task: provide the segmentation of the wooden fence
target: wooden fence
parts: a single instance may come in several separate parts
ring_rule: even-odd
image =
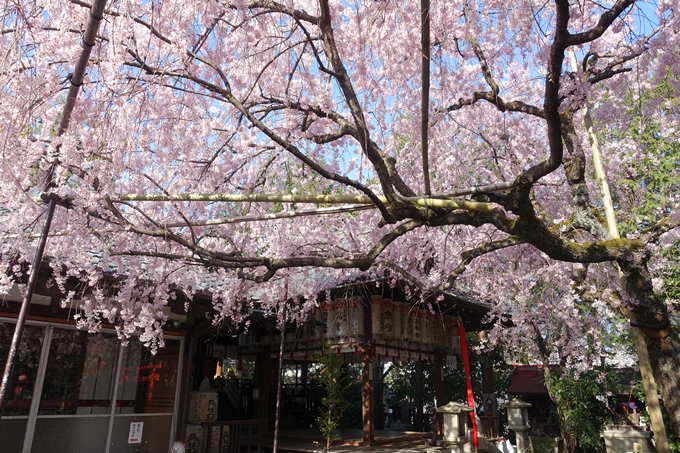
[[[234,420],[207,422],[201,424],[207,428],[207,433],[204,453],[259,453],[263,451],[262,446],[262,438],[265,433],[268,421],[264,419],[257,420]]]

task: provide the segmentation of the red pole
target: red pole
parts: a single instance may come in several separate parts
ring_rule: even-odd
[[[459,328],[461,352],[466,378],[467,390],[468,406],[474,410],[471,414],[471,424],[473,431],[472,443],[475,448],[477,448],[479,443],[478,436],[478,430],[476,422],[475,409],[475,405],[472,388],[470,366],[465,331],[462,321],[459,321]]]

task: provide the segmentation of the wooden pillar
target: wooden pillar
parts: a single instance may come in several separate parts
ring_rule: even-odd
[[[188,331],[184,339],[183,348],[183,362],[178,378],[180,388],[178,406],[178,414],[175,427],[175,440],[185,441],[187,420],[190,408],[190,402],[191,390],[193,390],[192,374],[195,364],[194,357],[197,347],[196,337],[191,333],[194,331]]]
[[[256,387],[259,391],[259,399],[257,400],[254,412],[256,418],[261,419],[269,419],[269,398],[270,394],[271,368],[271,349],[267,346],[263,352],[257,354],[256,363]]]
[[[372,363],[372,319],[370,297],[365,301],[364,310],[364,340],[361,353],[362,353],[362,411],[363,433],[363,446],[373,446],[374,442],[374,429],[373,418],[374,414],[373,405],[373,382],[371,376],[373,370]]]
[[[415,401],[414,424],[414,431],[421,432],[424,430],[423,415],[423,410],[424,398],[423,394],[424,386],[424,361],[421,360],[416,361],[415,374],[416,372],[415,381]]]
[[[493,371],[491,363],[492,358],[492,354],[488,353],[484,353],[481,358],[480,363],[481,367],[482,387],[482,392],[487,394],[494,392],[493,380]]]
[[[480,359],[482,383],[482,393],[484,412],[482,419],[482,428],[485,436],[493,438],[498,437],[499,431],[498,403],[494,389],[494,382],[492,362],[493,358],[493,351],[487,353],[483,353]]]
[[[435,407],[440,407],[448,403],[445,400],[445,394],[443,377],[444,355],[440,353],[434,353],[434,370],[435,392]],[[438,418],[436,412],[432,415],[433,425],[431,428],[434,434],[433,440],[440,439],[443,434],[441,420],[441,413]]]
[[[385,409],[383,405],[384,382],[383,377],[383,366],[375,361],[374,361],[372,369],[373,375],[373,383],[374,399],[373,397],[374,405],[374,430],[385,430]]]
[[[443,369],[444,359],[443,355],[439,353],[434,353],[434,370],[435,390],[435,394],[436,406],[439,407],[448,403],[445,400],[445,395],[443,377]]]

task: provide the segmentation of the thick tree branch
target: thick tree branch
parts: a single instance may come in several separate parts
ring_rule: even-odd
[[[277,12],[285,14],[299,21],[307,22],[316,25],[319,23],[319,18],[301,10],[291,8],[280,3],[269,0],[258,0],[260,1],[255,1],[248,4],[248,8],[253,9],[261,8],[273,12]]]
[[[554,39],[550,50],[547,68],[544,99],[544,111],[548,132],[549,158],[523,172],[518,178],[519,186],[530,186],[542,177],[556,170],[562,164],[563,149],[561,119],[559,111],[560,103],[559,89],[563,63],[567,47],[586,43],[600,37],[619,15],[636,0],[618,0],[612,9],[602,15],[596,27],[587,32],[571,35],[568,30],[570,17],[568,0],[555,0],[556,12]]]
[[[194,54],[193,57],[217,71],[225,85],[223,88],[190,74],[177,71],[170,71],[159,68],[155,68],[145,63],[143,59],[133,51],[128,48],[128,53],[134,57],[136,61],[135,65],[152,75],[166,76],[189,80],[211,91],[219,94],[242,114],[256,127],[281,147],[293,155],[323,177],[354,188],[362,192],[371,199],[381,212],[383,218],[393,220],[392,216],[387,210],[384,204],[376,194],[366,186],[345,176],[327,170],[306,155],[290,142],[277,134],[260,120],[231,93],[230,85],[226,76],[217,65],[202,57]]]
[[[440,195],[435,194],[433,198],[444,198],[468,195],[483,194],[502,191],[510,189],[515,185],[515,181],[509,181],[507,182],[503,182],[458,189],[455,189]]]
[[[585,32],[574,34],[569,34],[565,37],[564,42],[565,46],[574,46],[584,44],[592,41],[602,36],[604,33],[619,16],[630,6],[634,4],[636,0],[618,0],[611,9],[603,13],[595,27]],[[564,7],[563,4],[560,0],[560,8]]]
[[[564,158],[564,165],[567,182],[572,194],[572,224],[577,228],[586,229],[594,238],[605,239],[609,237],[602,217],[592,205],[588,188],[585,180],[586,160],[585,153],[582,147],[570,115],[564,113],[562,117],[563,139],[570,156]]]
[[[492,92],[474,92],[472,98],[464,99],[459,99],[458,103],[450,105],[446,109],[447,112],[451,112],[459,110],[465,106],[474,105],[480,100],[484,100],[494,105],[502,112],[510,111],[515,112],[520,112],[541,118],[545,118],[544,111],[532,105],[519,101],[515,101],[505,102],[500,96],[496,95]]]
[[[556,13],[554,39],[550,49],[545,82],[544,101],[543,109],[546,121],[549,150],[549,158],[533,166],[517,177],[519,187],[529,187],[541,178],[558,168],[562,163],[563,147],[561,131],[561,120],[559,112],[560,99],[559,95],[560,79],[562,71],[562,64],[564,59],[566,46],[565,40],[568,35],[569,15],[569,5],[568,0],[556,0]]]
[[[473,49],[475,54],[479,60],[483,75],[485,80],[491,89],[491,94],[495,97],[497,97],[499,93],[499,87],[494,79],[487,62],[482,49],[478,41],[475,37],[470,37],[469,40]]]
[[[109,209],[119,221],[127,229],[136,233],[175,242],[192,252],[194,255],[184,255],[162,252],[157,252],[134,250],[112,253],[119,255],[159,257],[184,262],[231,269],[255,268],[262,267],[267,269],[266,274],[258,275],[240,272],[240,277],[258,282],[263,282],[272,278],[278,270],[290,268],[309,267],[336,268],[334,269],[353,268],[363,270],[369,269],[380,255],[393,241],[407,233],[416,229],[423,225],[422,221],[412,220],[402,223],[386,233],[367,253],[361,256],[352,258],[336,257],[320,257],[310,256],[281,258],[255,257],[245,257],[238,255],[231,255],[208,250],[184,239],[179,235],[165,229],[149,230],[138,227],[129,222],[111,202],[107,200]]]
[[[339,54],[331,23],[330,8],[327,0],[320,0],[321,15],[319,22],[319,26],[324,44],[324,47],[332,66],[344,97],[347,102],[357,130],[357,138],[363,151],[374,166],[385,196],[391,203],[399,198],[394,191],[392,179],[386,164],[386,159],[379,150],[371,143],[369,130],[361,107],[350,78]],[[391,214],[381,209],[384,220],[388,223],[393,223],[394,219]],[[393,168],[393,174],[397,170]]]
[[[465,271],[469,263],[476,258],[489,253],[506,248],[525,243],[526,241],[516,237],[510,237],[499,240],[489,242],[473,249],[465,250],[460,254],[461,260],[460,264],[448,275],[444,283],[441,284],[437,289],[437,291],[445,291],[454,287],[455,280]]]

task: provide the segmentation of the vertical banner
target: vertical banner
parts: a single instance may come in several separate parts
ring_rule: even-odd
[[[472,443],[476,450],[479,442],[478,439],[478,430],[476,420],[475,404],[472,390],[470,366],[468,354],[468,350],[466,341],[465,332],[462,320],[459,320],[459,330],[461,350],[462,359],[466,376],[467,388],[468,406],[474,410],[470,413],[471,421],[471,425],[473,430]]]

